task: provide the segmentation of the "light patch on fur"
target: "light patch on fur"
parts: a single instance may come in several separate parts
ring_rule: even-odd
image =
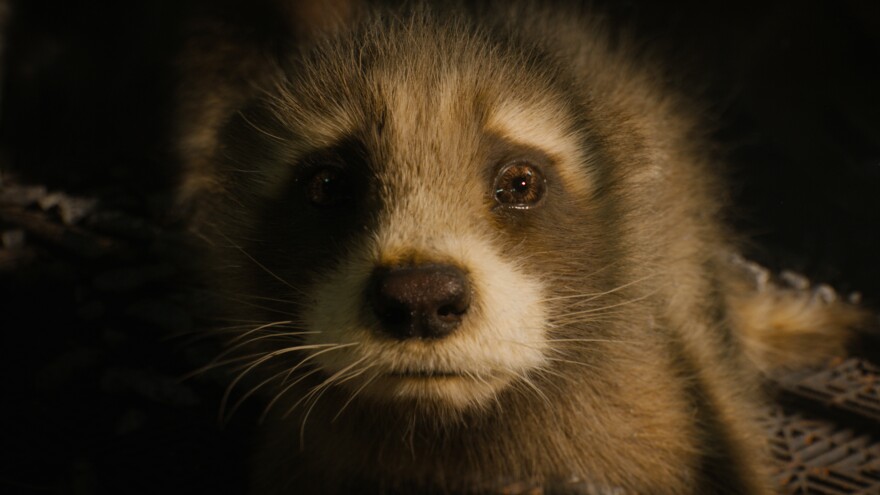
[[[523,274],[514,263],[502,258],[487,239],[460,235],[435,238],[428,246],[410,238],[404,251],[398,236],[379,234],[371,248],[349,256],[312,291],[316,305],[304,316],[308,329],[319,333],[308,336],[308,344],[358,344],[315,356],[314,361],[329,375],[348,369],[344,374],[351,377],[345,384],[351,389],[386,398],[413,399],[456,409],[482,406],[511,381],[544,364],[545,308],[541,301],[543,292],[541,284]],[[452,335],[440,340],[409,339],[401,341],[383,336],[364,299],[368,279],[373,268],[392,253],[417,252],[426,259],[454,263],[467,272],[473,289],[474,301],[460,327]],[[447,376],[415,377],[414,374]]]
[[[566,119],[560,117],[566,114],[551,102],[533,102],[527,105],[519,102],[509,101],[493,106],[487,120],[487,130],[514,141],[541,150],[549,154],[556,163],[558,171],[563,180],[564,187],[572,193],[583,197],[589,195],[591,182],[581,163],[584,158],[578,144],[581,140],[574,138],[564,126]]]

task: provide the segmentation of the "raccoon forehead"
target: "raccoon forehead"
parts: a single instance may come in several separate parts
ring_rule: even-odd
[[[515,108],[531,112],[536,120],[557,120],[553,123],[541,122],[541,128],[561,127],[566,112],[553,103],[570,99],[566,82],[571,76],[548,60],[553,57],[540,50],[538,44],[512,43],[509,39],[466,27],[466,23],[439,20],[419,15],[417,11],[413,18],[384,20],[361,31],[357,29],[319,44],[294,57],[280,85],[281,95],[275,100],[285,121],[309,143],[329,143],[358,132],[370,131],[387,123],[396,125],[402,135],[415,131],[429,131],[453,122],[468,123],[474,119],[485,126],[488,112],[497,106],[507,110]],[[530,139],[527,144],[556,144],[560,139]],[[450,137],[448,128],[444,128],[444,137]],[[494,126],[493,131],[504,130],[499,126]]]
[[[449,71],[428,81],[388,76],[365,85],[359,98],[331,100],[319,110],[300,103],[283,113],[296,119],[287,121],[296,140],[308,145],[297,147],[299,151],[328,147],[336,143],[354,138],[371,146],[386,146],[413,149],[424,147],[461,152],[473,151],[487,135],[538,150],[554,159],[570,177],[572,183],[578,182],[577,163],[583,161],[584,130],[578,124],[577,110],[563,103],[567,99],[555,95],[554,89],[536,82],[530,91],[511,92],[509,87],[501,87],[459,71]]]
[[[459,155],[444,158],[468,159],[467,153],[477,152],[483,138],[488,135],[537,150],[553,158],[563,180],[573,192],[587,194],[583,131],[578,124],[584,118],[570,102],[578,99],[562,81],[566,79],[530,54],[509,47],[502,49],[476,33],[459,33],[455,36],[439,33],[432,39],[412,39],[413,33],[396,33],[399,37],[412,43],[403,43],[394,36],[399,27],[381,37],[322,47],[319,55],[303,61],[283,87],[284,94],[274,102],[282,107],[279,112],[297,141],[297,152],[331,146],[337,142],[353,138],[361,141],[374,152],[383,147],[389,154],[408,152],[416,154],[405,158],[416,162],[439,150]]]

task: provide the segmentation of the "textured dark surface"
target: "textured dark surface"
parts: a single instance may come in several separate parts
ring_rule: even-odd
[[[215,493],[241,493],[246,460],[242,424],[219,425],[216,418],[221,388],[208,380],[180,381],[180,377],[208,360],[192,333],[201,299],[185,269],[188,250],[160,197],[109,194],[100,201],[32,186],[13,185],[7,175],[0,179],[0,316],[3,340],[0,350],[4,403],[0,411],[0,492],[5,493]]]
[[[809,494],[880,494],[880,439],[864,431],[819,418],[812,413],[780,406],[769,412],[767,421],[773,454],[779,464],[773,467],[775,478],[785,493],[794,495]]]
[[[856,359],[846,359],[830,364],[827,368],[808,372],[793,373],[779,377],[780,403],[768,413],[767,424],[773,455],[779,463],[775,468],[777,481],[789,494],[880,494],[880,373],[880,368],[871,363]]]
[[[791,396],[813,401],[840,415],[847,413],[871,421],[880,423],[880,366],[870,362],[858,359],[847,359],[825,369],[812,372],[791,373],[779,379],[782,388]]]

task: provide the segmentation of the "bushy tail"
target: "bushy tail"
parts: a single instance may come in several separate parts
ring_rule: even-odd
[[[792,272],[783,272],[777,277],[771,276],[770,272],[757,264],[735,255],[733,263],[735,272],[734,289],[729,297],[730,317],[743,342],[747,356],[765,373],[782,370],[819,365],[833,358],[847,355],[854,344],[867,334],[871,321],[871,313],[858,304],[860,299],[856,293],[843,298],[826,284],[811,285],[807,278]]]

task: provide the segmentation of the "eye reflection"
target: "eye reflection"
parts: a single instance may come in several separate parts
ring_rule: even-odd
[[[305,193],[309,201],[314,205],[321,207],[328,207],[337,205],[347,201],[350,196],[349,185],[342,170],[336,167],[322,167],[313,173],[307,181]]]
[[[545,179],[537,167],[529,163],[514,163],[501,169],[495,179],[494,194],[496,200],[501,206],[525,209],[536,206],[544,196],[546,189]]]

